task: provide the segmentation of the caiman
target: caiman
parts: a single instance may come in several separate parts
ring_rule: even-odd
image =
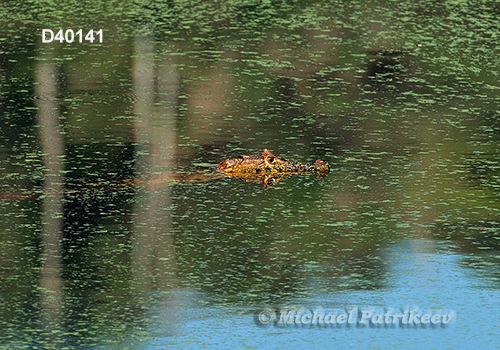
[[[293,163],[278,157],[265,148],[261,155],[243,155],[234,159],[227,159],[220,162],[217,168],[228,177],[237,177],[247,182],[262,181],[265,187],[269,187],[273,183],[292,175],[305,174],[311,174],[316,178],[323,178],[329,173],[330,169],[328,163],[319,159],[312,163]]]
[[[132,186],[163,183],[166,179],[179,183],[189,183],[210,181],[218,177],[225,176],[232,178],[238,178],[245,182],[262,182],[265,187],[269,187],[274,183],[293,175],[310,174],[319,179],[323,178],[329,173],[330,169],[328,163],[319,159],[311,163],[294,163],[278,157],[266,149],[259,155],[242,155],[237,158],[223,160],[218,165],[216,174],[212,171],[208,171],[191,174],[164,174],[156,178],[145,181],[134,179]]]
[[[266,149],[259,155],[242,155],[237,158],[223,160],[217,166],[218,172],[213,169],[195,173],[166,173],[159,175],[152,176],[147,179],[129,178],[117,180],[110,180],[103,183],[94,183],[92,182],[74,186],[66,186],[65,190],[68,194],[73,193],[79,193],[83,190],[94,192],[107,191],[122,188],[129,188],[146,187],[151,189],[164,186],[167,182],[180,183],[193,183],[210,181],[225,176],[233,178],[239,178],[245,182],[262,182],[266,188],[279,181],[292,175],[311,174],[316,178],[323,178],[329,173],[330,169],[328,163],[319,159],[311,163],[293,163],[278,157]],[[44,190],[40,189],[34,191],[6,193],[0,192],[0,199],[21,199],[30,198],[34,195],[42,194]]]

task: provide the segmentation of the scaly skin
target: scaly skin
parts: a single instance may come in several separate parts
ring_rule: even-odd
[[[323,178],[329,173],[330,169],[328,164],[322,160],[317,160],[311,164],[294,163],[287,161],[276,156],[265,148],[261,155],[252,155],[248,156],[244,155],[234,159],[227,159],[219,163],[218,169],[230,177],[236,177],[240,178],[244,181],[262,181],[266,187],[270,186],[270,181],[276,182],[283,178],[293,175],[300,174],[312,174],[317,178]]]
[[[292,175],[303,174],[311,174],[317,178],[324,178],[330,171],[329,166],[324,160],[318,160],[309,164],[295,163],[289,162],[276,156],[266,149],[259,155],[252,155],[248,156],[244,155],[234,159],[226,159],[218,164],[219,173],[210,170],[193,174],[165,173],[158,176],[156,175],[146,180],[135,178],[118,179],[104,183],[84,183],[84,186],[80,185],[73,187],[65,187],[64,190],[67,195],[76,195],[82,192],[104,192],[119,189],[145,187],[151,189],[162,187],[168,184],[187,183],[193,183],[210,181],[216,178],[226,176],[239,178],[245,182],[262,182],[265,187],[270,187],[272,184]],[[44,193],[44,188],[34,188],[21,192],[4,192],[0,191],[0,200],[4,199],[13,200],[22,200],[36,197]]]

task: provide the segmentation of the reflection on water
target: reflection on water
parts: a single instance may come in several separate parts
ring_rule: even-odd
[[[0,18],[4,40],[0,41],[0,257],[0,337],[2,346],[13,348],[138,348],[242,346],[264,348],[282,344],[337,344],[384,348],[388,342],[398,348],[412,343],[424,348],[459,348],[465,343],[498,347],[494,323],[499,282],[499,196],[498,49],[492,38],[498,37],[498,9],[485,1],[477,7],[464,3],[356,2],[330,4],[321,2],[185,3],[159,2],[152,5],[127,2],[95,12],[62,7],[54,17],[46,7],[8,1],[19,9]],[[444,329],[340,329],[258,327],[253,321],[253,311],[268,305],[406,307],[455,310],[457,321]],[[265,147],[288,160],[310,162],[323,158],[334,169],[325,179],[295,175],[268,187],[221,176],[213,171],[219,161],[243,154],[259,154]],[[68,27],[73,26],[104,28],[104,44],[42,44],[36,28]]]
[[[62,343],[58,336],[61,331],[62,311],[62,306],[64,298],[62,287],[61,247],[63,223],[63,195],[64,177],[63,173],[64,141],[60,132],[59,119],[59,106],[56,99],[57,89],[57,83],[55,79],[56,71],[56,65],[41,63],[37,68],[36,78],[38,94],[46,99],[36,101],[39,113],[37,124],[39,125],[42,156],[45,171],[43,185],[43,190],[46,194],[42,199],[41,211],[42,215],[41,246],[40,261],[41,265],[39,286],[40,290],[40,316],[44,329],[44,343],[54,346]]]
[[[310,295],[287,300],[285,306],[298,308],[305,307],[311,309],[320,307],[350,309],[354,307],[361,309],[375,308],[428,309],[452,313],[456,310],[461,310],[449,325],[443,328],[421,327],[382,327],[282,326],[255,326],[252,318],[255,309],[247,308],[237,305],[189,304],[187,299],[175,305],[182,305],[181,321],[174,326],[167,323],[150,322],[149,338],[142,338],[136,333],[104,347],[112,349],[130,345],[155,349],[167,346],[197,349],[201,347],[216,348],[223,344],[233,344],[235,336],[240,336],[238,343],[241,347],[274,348],[286,347],[289,342],[299,347],[308,346],[318,347],[330,343],[333,336],[338,348],[352,348],[354,343],[367,344],[371,347],[406,347],[410,344],[418,344],[422,347],[432,348],[436,344],[445,344],[450,348],[461,348],[463,344],[471,341],[470,335],[481,329],[481,334],[472,341],[494,347],[495,343],[483,338],[486,332],[495,332],[494,320],[496,313],[492,303],[498,296],[498,291],[489,289],[483,284],[477,282],[471,271],[459,268],[459,256],[450,252],[450,247],[445,242],[416,239],[400,241],[384,249],[383,257],[391,266],[387,276],[385,288],[373,290],[318,292],[321,287],[321,277],[304,283],[311,291]],[[169,296],[150,295],[157,308],[150,312],[156,314],[173,311],[171,300],[175,295]],[[180,291],[189,298],[199,300],[204,298],[191,290]],[[158,334],[166,329],[172,330],[171,334]]]

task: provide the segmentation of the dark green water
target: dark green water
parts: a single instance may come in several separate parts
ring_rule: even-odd
[[[499,348],[500,226],[500,108],[500,5],[495,1],[235,1],[200,1],[46,2],[2,1],[0,16],[0,349],[328,348],[393,349]],[[323,158],[334,169],[324,180],[308,176],[292,176],[270,186],[217,176],[213,167],[226,158],[259,153],[265,148],[291,161],[309,162]],[[385,310],[394,309],[453,316],[450,323],[309,325],[305,324],[259,325],[259,312],[275,312],[277,322],[290,310],[322,310],[334,310]],[[103,42],[42,43],[42,29],[103,32]],[[170,180],[174,173],[187,181]]]

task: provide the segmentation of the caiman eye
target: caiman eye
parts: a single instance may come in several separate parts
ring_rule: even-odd
[[[273,157],[269,157],[268,159],[270,163],[274,163],[275,162],[275,158]]]

